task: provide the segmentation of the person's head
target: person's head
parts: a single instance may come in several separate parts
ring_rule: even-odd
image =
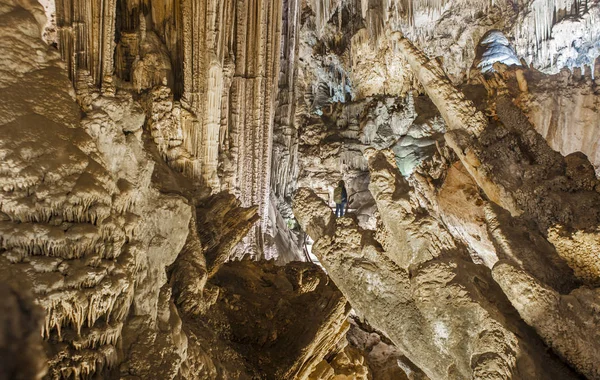
[[[338,184],[339,187],[345,187],[345,184],[343,180],[340,180]]]

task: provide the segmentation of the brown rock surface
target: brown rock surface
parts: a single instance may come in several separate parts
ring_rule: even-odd
[[[600,1],[495,0],[0,0],[0,378],[105,379],[542,379],[599,378],[600,205],[597,78],[600,74]],[[346,180],[349,215],[334,219],[332,190],[340,179]],[[319,259],[327,274],[316,264],[295,261]]]

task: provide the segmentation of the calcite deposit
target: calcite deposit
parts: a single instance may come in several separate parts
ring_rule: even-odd
[[[0,353],[0,379],[270,379],[277,380],[600,379],[600,91],[600,0],[107,0],[0,0]],[[336,188],[342,180],[346,189],[345,216],[335,217]]]

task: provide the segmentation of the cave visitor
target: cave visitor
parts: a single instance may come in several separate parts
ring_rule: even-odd
[[[347,193],[344,182],[343,180],[340,180],[337,187],[334,191],[334,201],[336,204],[336,217],[340,217],[344,215],[346,203],[347,203]]]

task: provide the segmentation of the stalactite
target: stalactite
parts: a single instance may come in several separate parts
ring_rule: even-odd
[[[273,150],[271,177],[272,190],[277,198],[281,200],[291,196],[297,175],[297,154],[298,132],[294,122],[296,109],[296,81],[297,73],[296,69],[298,54],[298,39],[300,4],[299,0],[286,0],[283,5],[287,12],[283,14],[284,20],[282,34],[281,65],[279,87],[279,95],[277,99],[276,109],[274,117]]]
[[[316,21],[316,28],[318,35],[322,32],[325,26],[336,12],[340,6],[343,2],[342,0],[312,0],[312,5],[315,12]]]
[[[523,57],[531,64],[550,73],[557,73],[560,69],[565,67],[571,69],[582,67],[582,72],[586,71],[584,67],[593,67],[595,59],[599,56],[597,45],[600,40],[600,32],[596,26],[600,17],[600,11],[597,6],[590,8],[587,0],[578,1],[566,0],[536,0],[531,3],[531,12],[521,14],[518,21],[514,38],[518,54]]]
[[[133,75],[137,62],[143,60],[141,45],[155,32],[171,58],[174,83],[168,83],[172,94],[148,97],[146,109],[152,134],[161,154],[171,166],[216,191],[226,188],[239,194],[245,206],[257,204],[263,217],[262,226],[266,226],[267,207],[270,190],[271,144],[280,58],[282,7],[281,1],[204,0],[164,1],[150,2],[146,0],[131,1],[99,0],[84,3],[80,0],[60,0],[57,4],[57,21],[61,52],[69,67],[71,79],[79,85],[82,72],[88,73],[96,87],[111,90],[113,66],[118,79],[125,82],[136,81]],[[334,14],[341,0],[317,3],[325,23]],[[230,173],[232,178],[220,183],[218,169]],[[219,166],[223,157],[227,159],[223,168]],[[157,84],[155,80],[139,88]]]
[[[96,86],[100,87],[109,88],[112,82],[112,75],[114,66],[113,61],[116,6],[116,0],[57,0],[56,7],[59,48],[63,57],[67,61],[70,79],[76,84],[77,72],[81,69],[91,76]]]
[[[579,13],[579,6],[577,5],[577,1],[569,0],[536,0],[531,4],[534,15],[536,41],[538,44],[543,41],[550,39],[552,34],[552,28],[558,20],[558,15],[559,11],[571,12],[573,7]],[[585,4],[583,8],[585,9]]]
[[[230,93],[231,114],[230,121],[231,152],[237,156],[235,176],[243,206],[258,205],[262,219],[261,226],[266,227],[267,211],[270,190],[271,144],[276,90],[279,74],[279,62],[281,31],[281,2],[270,0],[261,6],[261,1],[237,1],[236,44],[234,53],[236,58],[236,67]],[[253,15],[259,15],[257,20]]]
[[[423,37],[431,33],[429,22],[438,19],[451,4],[450,0],[361,0],[361,10],[363,19],[365,19],[370,38],[375,42],[385,29],[389,28],[393,31],[401,31],[411,38],[415,42],[421,41]],[[465,8],[486,11],[493,5],[493,0],[464,0],[460,2]],[[418,17],[419,23],[414,22]]]
[[[204,181],[212,188],[216,191],[220,188],[220,182],[217,173],[219,154],[219,137],[221,126],[221,106],[223,86],[223,72],[221,66],[214,61],[209,71],[207,103],[206,110],[206,123],[205,134],[202,138],[202,143],[204,147],[203,157],[205,158],[202,174]]]

